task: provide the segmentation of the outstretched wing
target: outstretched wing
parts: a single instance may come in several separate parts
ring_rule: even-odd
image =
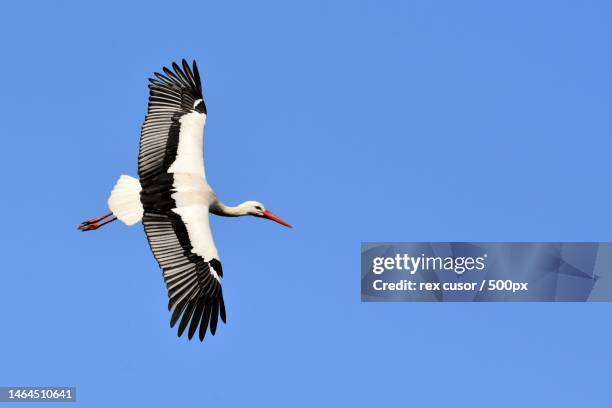
[[[211,334],[215,334],[219,316],[225,324],[226,314],[222,291],[221,280],[223,273],[222,266],[218,259],[213,258],[206,262],[202,256],[196,254],[191,244],[187,227],[181,216],[173,212],[165,214],[145,212],[143,222],[150,246],[162,270],[168,291],[169,301],[168,309],[172,311],[171,328],[180,320],[177,334],[181,336],[189,324],[188,336],[190,340],[199,328],[199,339],[203,341],[209,325]],[[207,210],[204,216],[208,217]]]
[[[193,62],[193,71],[184,59],[181,68],[176,63],[172,64],[173,70],[163,67],[164,74],[155,72],[155,78],[150,78],[148,111],[141,132],[138,167],[138,172],[141,185],[145,187],[158,176],[169,171],[174,172],[185,172],[204,175],[203,150],[203,130],[206,119],[206,108],[202,94],[202,88],[196,61]]]
[[[214,335],[216,331],[219,316],[224,323],[226,316],[221,285],[222,269],[209,226],[208,213],[211,192],[204,179],[203,144],[203,133],[206,117],[206,112],[197,65],[193,62],[193,71],[184,59],[181,68],[174,62],[173,71],[164,67],[164,74],[155,73],[156,78],[150,79],[149,107],[141,133],[139,161],[139,172],[141,187],[141,201],[144,209],[143,224],[152,251],[162,269],[168,292],[172,328],[179,321],[178,334],[180,337],[189,325],[189,340],[198,330],[200,340],[204,339],[207,329]]]

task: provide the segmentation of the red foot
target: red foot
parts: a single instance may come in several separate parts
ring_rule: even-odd
[[[85,231],[90,231],[95,230],[101,227],[101,225],[97,223],[93,223],[89,224],[80,225],[78,230]]]

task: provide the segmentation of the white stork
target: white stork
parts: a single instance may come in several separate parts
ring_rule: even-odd
[[[226,313],[222,290],[223,268],[210,230],[209,213],[232,217],[248,215],[267,218],[290,228],[291,226],[267,210],[259,201],[247,201],[235,207],[227,206],[221,202],[207,182],[204,169],[203,146],[203,133],[207,116],[197,64],[193,61],[193,70],[184,59],[181,68],[177,63],[172,64],[173,70],[163,67],[164,74],[154,72],[155,78],[150,78],[148,110],[141,132],[138,166],[139,180],[122,174],[108,198],[109,213],[83,222],[78,229],[82,231],[91,231],[118,219],[130,226],[142,220],[150,247],[163,272],[169,298],[168,308],[172,313],[170,324],[171,328],[180,320],[178,331],[179,338],[189,325],[188,338],[191,339],[199,327],[199,338],[203,342],[208,326],[212,335],[215,334],[219,317],[226,323]]]

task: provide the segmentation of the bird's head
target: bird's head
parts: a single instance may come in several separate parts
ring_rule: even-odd
[[[255,201],[247,201],[241,204],[241,206],[245,214],[251,215],[253,216],[267,218],[287,227],[292,228],[292,226],[281,219],[266,209],[262,203]]]

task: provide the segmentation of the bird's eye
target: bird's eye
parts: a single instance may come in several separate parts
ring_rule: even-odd
[[[254,207],[258,210],[262,210],[263,209],[259,206]]]

